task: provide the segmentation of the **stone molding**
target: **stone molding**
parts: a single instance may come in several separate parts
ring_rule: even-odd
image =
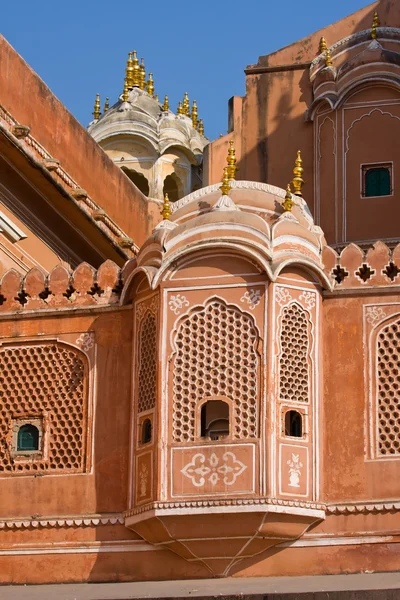
[[[400,510],[400,502],[391,501],[391,502],[374,503],[362,504],[351,504],[329,505],[326,506],[326,512],[329,514],[333,514],[337,515],[344,514],[353,514],[384,513]]]
[[[106,514],[98,514],[60,517],[43,517],[19,519],[5,519],[0,522],[0,529],[17,529],[40,528],[57,528],[80,527],[90,527],[102,525],[124,525],[124,516],[119,513],[108,513]]]

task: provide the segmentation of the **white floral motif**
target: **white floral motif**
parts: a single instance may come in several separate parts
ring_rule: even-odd
[[[289,466],[289,487],[296,487],[296,488],[300,487],[300,481],[301,469],[304,465],[300,462],[299,455],[292,453],[292,458],[287,461],[287,463]]]
[[[82,333],[76,340],[76,344],[81,346],[83,350],[87,352],[88,351],[94,346],[94,334],[93,332],[89,332],[87,333]]]
[[[261,290],[252,288],[248,291],[246,291],[240,300],[242,302],[246,302],[249,306],[250,310],[252,310],[260,303],[261,299]]]
[[[292,298],[292,297],[288,289],[281,287],[277,287],[276,292],[276,300],[280,305],[281,306],[285,303],[291,302]]]
[[[139,474],[140,488],[140,497],[145,497],[146,495],[147,489],[148,471],[148,467],[143,463],[142,462]]]
[[[183,306],[189,306],[189,302],[185,296],[180,294],[175,295],[171,295],[170,297],[169,304],[170,309],[175,315],[179,315],[180,311]]]
[[[233,453],[228,451],[224,453],[221,461],[214,452],[208,459],[201,453],[196,453],[192,458],[191,462],[186,465],[181,471],[184,475],[192,480],[192,484],[197,487],[205,486],[206,480],[214,486],[222,479],[223,483],[231,486],[247,467],[240,461],[236,457]]]
[[[300,300],[304,300],[305,303],[309,309],[315,308],[314,307],[316,303],[316,296],[315,292],[305,291],[303,291],[303,292],[299,297]]]
[[[367,311],[367,322],[372,325],[377,321],[384,319],[386,316],[386,314],[381,307],[368,307],[366,313]]]

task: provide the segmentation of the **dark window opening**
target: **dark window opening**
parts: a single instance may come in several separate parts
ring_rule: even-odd
[[[164,181],[163,191],[163,195],[168,194],[169,201],[174,202],[178,200],[179,198],[183,196],[182,186],[181,182],[178,177],[174,174],[167,176]]]
[[[302,437],[303,433],[302,429],[302,415],[298,412],[294,410],[286,411],[285,418],[285,435],[293,437]]]
[[[364,168],[364,197],[373,197],[388,196],[392,194],[391,177],[391,168],[379,166],[380,167],[374,167]]]
[[[17,451],[39,451],[39,432],[38,428],[30,424],[27,424],[20,427],[18,431],[17,442]]]
[[[122,167],[122,170],[127,176],[144,195],[147,196],[149,195],[149,184],[147,179],[144,175],[126,167]]]
[[[152,438],[152,424],[150,419],[145,419],[142,424],[142,444],[145,444],[151,442]]]
[[[218,400],[211,400],[213,401],[208,401],[201,407],[201,437],[216,440],[222,439],[229,436],[229,405],[225,402]]]

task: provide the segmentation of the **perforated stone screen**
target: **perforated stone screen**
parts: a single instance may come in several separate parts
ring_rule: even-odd
[[[232,436],[236,438],[257,437],[257,379],[259,359],[256,350],[258,336],[252,318],[233,307],[227,306],[219,301],[213,301],[204,308],[195,312],[182,321],[175,336],[176,355],[174,365],[173,396],[173,439],[177,442],[186,442],[195,439],[195,414],[196,406],[202,399],[223,396],[232,400],[234,408]]]
[[[400,321],[397,321],[382,328],[377,337],[377,355],[378,368],[377,379],[378,423],[378,453],[382,455],[389,455],[400,454],[400,344]]]
[[[297,303],[293,303],[288,306],[284,306],[282,312],[280,336],[281,350],[279,361],[279,380],[280,400],[288,402],[299,402],[306,403],[309,399],[309,323],[306,312]]]
[[[85,469],[86,457],[87,413],[87,370],[86,359],[82,353],[69,346],[54,341],[54,343],[4,346],[0,347],[0,475],[16,473],[39,472],[59,473],[64,472],[81,472]],[[21,417],[28,418],[29,416],[46,418],[47,429],[44,433],[48,453],[33,460],[21,461],[14,458],[10,442],[10,434],[13,419]]]
[[[140,327],[139,344],[139,365],[138,388],[138,413],[154,408],[156,397],[156,375],[157,371],[156,336],[156,319],[152,314],[148,313],[143,320]]]

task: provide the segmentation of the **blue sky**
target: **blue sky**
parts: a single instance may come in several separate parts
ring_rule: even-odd
[[[120,2],[99,0],[70,0],[66,2],[22,0],[7,4],[7,10],[2,12],[2,33],[82,124],[86,125],[90,121],[96,92],[101,94],[102,103],[108,94],[111,105],[122,90],[127,52],[136,48],[139,57],[144,57],[147,71],[153,71],[156,92],[162,99],[167,92],[173,111],[186,90],[191,100],[196,99],[199,107],[199,117],[204,117],[206,135],[212,139],[227,131],[227,102],[232,95],[244,95],[245,77],[243,71],[246,65],[257,62],[258,56],[268,54],[344,17],[369,3],[364,0],[337,0],[330,2],[287,0],[283,2],[267,0],[211,0],[195,1],[125,0]]]

